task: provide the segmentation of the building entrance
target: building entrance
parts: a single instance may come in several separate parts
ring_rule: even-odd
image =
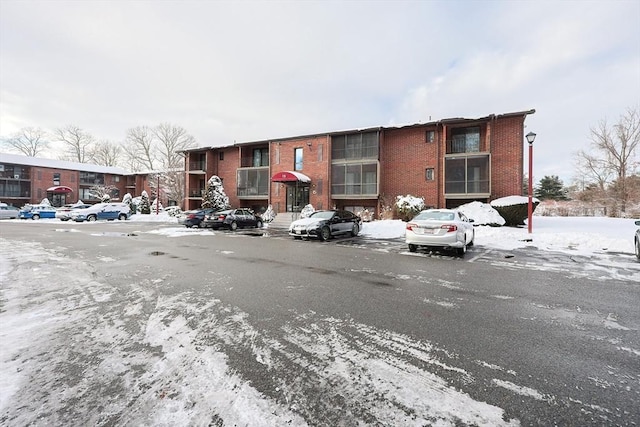
[[[300,212],[305,205],[309,204],[309,185],[305,183],[296,182],[295,184],[286,184],[286,212]]]

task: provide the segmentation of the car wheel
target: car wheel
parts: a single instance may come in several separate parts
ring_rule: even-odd
[[[472,236],[470,241],[468,245],[466,246],[472,247],[474,245],[475,231],[474,229],[472,232]]]
[[[353,237],[357,236],[360,230],[359,225],[356,223],[354,223],[352,227],[351,234],[352,238]]]
[[[408,247],[410,252],[412,252],[412,253],[417,251],[417,245],[413,244],[409,244]]]
[[[640,261],[640,239],[636,239],[635,246],[635,252],[636,256]]]
[[[39,220],[40,218],[40,216],[36,214],[35,213],[32,217],[33,220]]]
[[[256,224],[256,228],[263,228],[263,224],[262,221],[258,220]]]
[[[94,222],[98,219],[97,218],[95,215],[92,215],[88,216],[87,220],[90,222]]]
[[[191,224],[185,224],[185,227],[187,228],[191,228],[194,226]]]
[[[327,226],[323,226],[320,231],[320,232],[319,236],[322,241],[328,241],[331,237],[331,232],[329,227]]]
[[[460,257],[464,256],[466,252],[467,248],[467,246],[466,245],[461,248],[457,248],[456,250],[456,254]]]
[[[231,229],[229,230],[236,231],[238,227],[238,225],[236,221],[234,221],[232,222],[231,223],[229,227]]]
[[[120,220],[126,220],[126,214],[120,214],[118,218]]]

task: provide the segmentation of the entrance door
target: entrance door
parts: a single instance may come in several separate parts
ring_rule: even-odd
[[[298,184],[287,184],[286,201],[286,212],[300,212],[304,206],[306,206],[309,202],[309,185],[297,183]]]
[[[48,193],[47,196],[50,201],[52,206],[55,207],[60,207],[66,204],[66,194],[64,193]]]

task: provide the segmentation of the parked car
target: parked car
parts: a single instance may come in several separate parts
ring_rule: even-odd
[[[56,209],[49,205],[32,205],[26,204],[19,212],[19,219],[30,219],[37,220],[41,218],[55,218]]]
[[[226,228],[234,231],[238,228],[252,227],[253,228],[262,228],[263,222],[261,218],[255,215],[255,214],[251,209],[245,208],[237,208],[239,209],[234,209],[219,211],[206,216],[203,222],[203,227],[210,227],[215,229]]]
[[[88,204],[79,204],[67,204],[63,206],[56,209],[55,218],[59,219],[63,221],[67,221],[71,219],[71,212],[75,209],[86,209],[92,206]]]
[[[164,212],[168,214],[170,216],[178,216],[182,214],[182,211],[179,206],[169,206],[164,208]]]
[[[179,216],[178,223],[184,225],[188,228],[205,226],[202,223],[206,215],[210,215],[218,210],[207,207],[206,209],[199,209],[187,211],[183,212],[183,214]]]
[[[10,206],[5,203],[0,203],[0,219],[14,219],[18,218],[19,214],[19,210],[16,208],[12,206]]]
[[[127,220],[130,216],[130,209],[128,203],[114,203],[111,202],[107,203],[99,203],[83,209],[75,209],[70,212],[71,220],[78,222],[88,221],[92,222],[98,220]]]
[[[346,235],[357,236],[361,228],[361,218],[356,215],[352,212],[344,210],[320,210],[312,213],[309,217],[300,219],[292,222],[289,227],[289,234],[297,239],[304,238],[317,238],[324,241],[328,240],[337,235]]]
[[[635,245],[635,253],[638,260],[640,260],[640,224],[640,220],[635,220],[635,225],[639,227],[638,229],[636,229],[634,240]]]
[[[460,257],[466,253],[467,247],[473,246],[475,234],[473,226],[473,220],[469,219],[460,211],[451,209],[429,209],[421,212],[406,224],[405,238],[410,252],[416,252],[418,247],[425,247],[429,249],[435,249],[454,250]]]

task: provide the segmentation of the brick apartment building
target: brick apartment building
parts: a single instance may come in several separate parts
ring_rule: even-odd
[[[275,212],[297,212],[308,203],[318,209],[341,208],[357,212],[365,208],[379,215],[382,209],[392,205],[399,194],[423,197],[428,207],[455,207],[474,200],[487,202],[497,198],[522,194],[524,147],[524,121],[535,109],[472,119],[456,118],[398,127],[380,127],[257,141],[218,147],[204,147],[185,151],[186,187],[185,210],[200,207],[207,180],[213,175],[220,176],[232,206],[250,207],[259,212],[270,204]]]
[[[145,190],[152,196],[146,174],[132,174],[121,168],[95,165],[19,155],[0,153],[0,201],[17,207],[21,207],[26,204],[39,204],[45,197],[56,207],[81,200],[86,203],[96,203],[100,201],[90,190],[96,185],[105,186],[112,186],[113,190],[111,194],[112,200],[120,200],[127,192],[135,197]]]

